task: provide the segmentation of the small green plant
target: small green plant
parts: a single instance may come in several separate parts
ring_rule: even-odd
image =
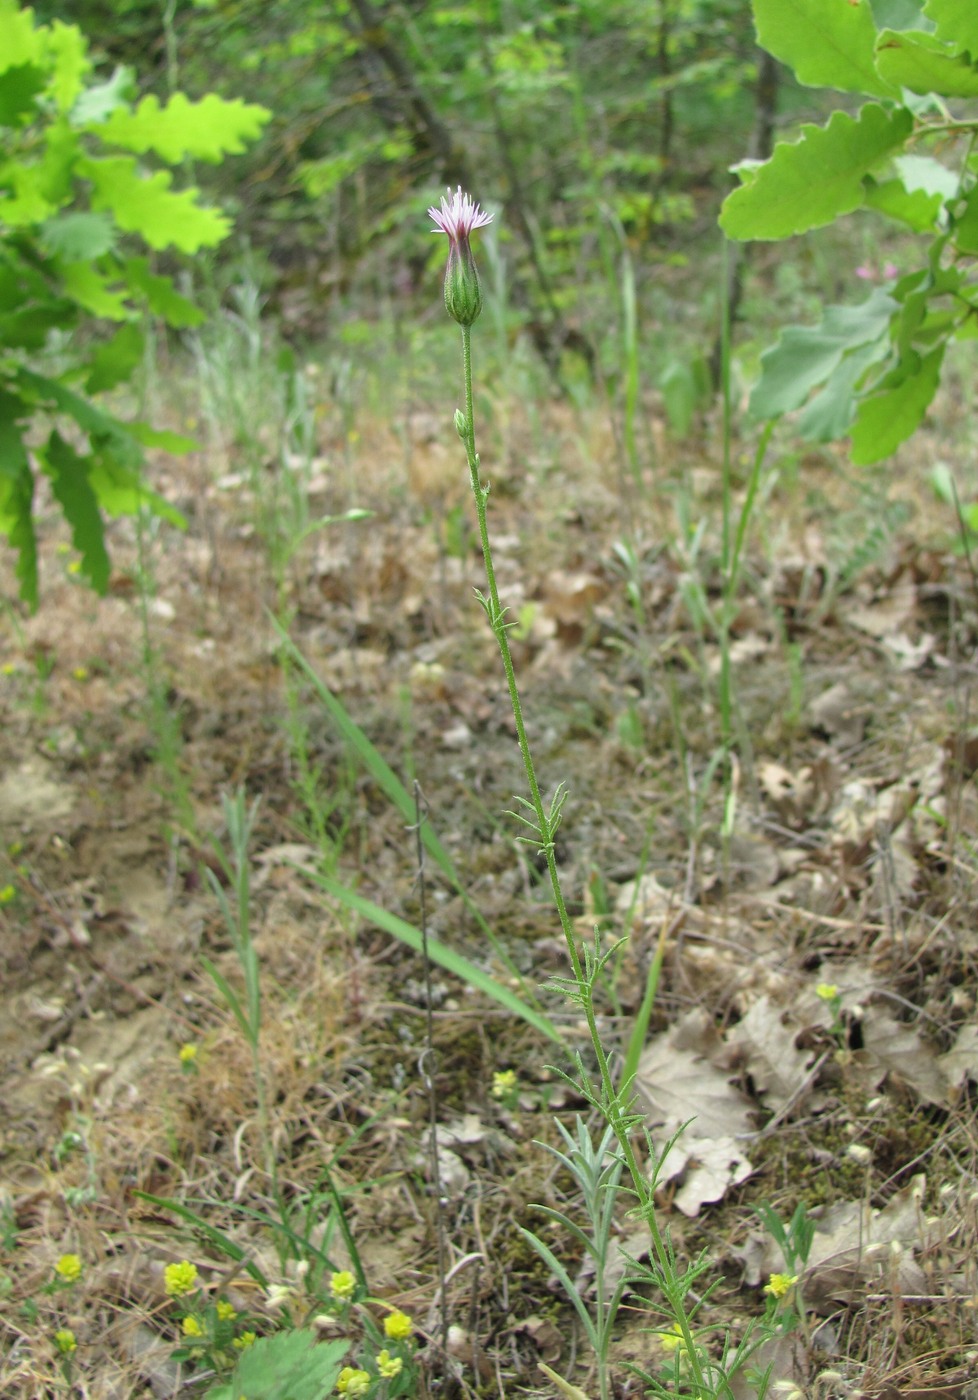
[[[148,488],[142,476],[145,447],[186,451],[188,440],[135,420],[125,421],[99,404],[99,397],[128,383],[144,356],[146,317],[154,316],[176,329],[198,324],[204,315],[140,249],[193,253],[219,244],[231,229],[225,215],[200,203],[196,189],[173,191],[170,168],[188,157],[217,163],[255,137],[270,114],[263,108],[210,95],[195,103],[177,91],[162,105],[151,95],[134,104],[132,76],[120,67],[109,78],[94,82],[87,42],[80,28],[60,22],[42,26],[15,0],[0,0],[0,145],[0,346],[0,530],[16,551],[21,598],[33,608],[39,597],[37,542],[33,509],[37,471],[44,473],[71,529],[81,574],[99,593],[107,590],[110,570],[102,516],[151,511],[179,526],[180,514]]]
[[[805,1202],[799,1202],[787,1226],[769,1204],[756,1207],[756,1212],[780,1249],[784,1260],[786,1272],[772,1273],[764,1290],[766,1301],[765,1323],[768,1331],[785,1333],[806,1328],[805,1307],[803,1295],[803,1274],[808,1261],[815,1230],[815,1222],[810,1218]]]
[[[615,1322],[624,1293],[635,1276],[630,1263],[622,1269],[613,1256],[613,1235],[616,1208],[621,1201],[620,1184],[624,1161],[617,1150],[614,1129],[608,1126],[596,1142],[581,1117],[576,1118],[576,1137],[558,1121],[556,1125],[567,1148],[566,1153],[549,1144],[540,1143],[570,1175],[579,1190],[587,1228],[583,1228],[566,1213],[549,1206],[537,1205],[530,1207],[567,1231],[581,1246],[593,1272],[593,1291],[588,1304],[563,1263],[537,1234],[521,1226],[519,1231],[554,1274],[576,1311],[596,1360],[600,1400],[607,1400],[612,1395],[609,1354]],[[608,1276],[613,1268],[617,1281]]]
[[[209,958],[202,958],[203,965],[226,1003],[248,1046],[251,1055],[258,1110],[258,1118],[266,1171],[274,1193],[278,1198],[278,1178],[276,1158],[270,1128],[266,1080],[260,1045],[261,1021],[261,974],[252,936],[251,919],[249,843],[258,807],[258,799],[248,809],[243,791],[239,789],[233,798],[225,796],[222,803],[230,851],[215,842],[214,849],[231,891],[230,898],[218,876],[209,867],[207,873],[235,951],[244,982],[243,999]]]

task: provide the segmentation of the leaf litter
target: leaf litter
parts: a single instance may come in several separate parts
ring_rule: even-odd
[[[662,627],[639,637],[617,566],[618,501],[584,460],[569,473],[582,505],[558,517],[518,484],[493,499],[530,725],[544,771],[573,790],[560,840],[582,938],[603,920],[611,937],[629,934],[605,1025],[624,1045],[652,953],[666,930],[663,973],[636,1084],[654,1152],[686,1125],[661,1169],[659,1203],[681,1256],[707,1248],[722,1282],[703,1317],[739,1326],[760,1308],[759,1287],[785,1263],[752,1209],[766,1201],[785,1219],[804,1200],[816,1227],[802,1282],[813,1338],[776,1357],[776,1378],[828,1393],[904,1393],[974,1366],[976,1102],[975,739],[969,709],[976,608],[959,561],[904,537],[835,601],[826,595],[824,519],[798,519],[799,565],[752,561],[760,598],[768,585],[802,659],[803,696],[789,715],[790,675],[773,614],[752,605],[734,642],[737,689],[755,751],[740,767],[735,828],[722,840],[718,791],[703,787],[717,735],[696,662],[700,642],[681,597],[682,568],[658,547],[639,553],[640,581]],[[114,527],[120,572],[104,605],[56,577],[5,681],[0,822],[18,897],[0,909],[3,1216],[15,1234],[1,1262],[22,1302],[69,1243],[92,1264],[72,1303],[80,1355],[106,1394],[177,1393],[158,1296],[159,1265],[194,1248],[175,1221],[132,1194],[205,1198],[212,1221],[291,1287],[247,1209],[264,1206],[249,1059],[200,975],[200,950],[235,971],[199,863],[220,822],[220,793],[241,782],[262,799],[254,860],[255,934],[269,1007],[262,1049],[274,1086],[275,1148],[298,1192],[311,1192],[327,1159],[340,1171],[352,1227],[380,1295],[426,1307],[437,1289],[426,1114],[416,1068],[423,1047],[419,960],[385,934],[323,899],[303,877],[323,856],[303,819],[294,725],[333,808],[339,868],[370,899],[410,922],[418,917],[416,875],[403,825],[301,687],[287,706],[274,636],[255,621],[275,590],[261,573],[246,499],[201,475],[182,484],[204,504],[207,528],[170,543],[157,560],[155,627],[179,738],[190,842],[170,828],[144,702],[131,588],[136,543],[124,522]],[[314,536],[293,558],[288,587],[296,642],[382,753],[421,772],[431,820],[530,990],[564,967],[532,862],[516,856],[503,813],[522,786],[491,645],[469,603],[479,557],[444,553],[375,467],[346,499],[330,472],[347,448],[324,441],[318,469],[330,510],[373,507],[371,528]],[[554,1140],[550,1117],[584,1107],[550,1070],[555,1048],[441,972],[434,1020],[439,1133],[452,1258],[479,1258],[449,1286],[452,1313],[481,1374],[547,1393],[539,1362],[567,1375],[567,1315],[512,1227],[533,1222],[529,1201],[569,1203],[534,1139]],[[430,873],[432,926],[486,970],[508,978],[457,896]],[[4,1394],[33,1396],[32,1363],[50,1343],[0,1321]],[[632,1296],[617,1355],[652,1365],[658,1354],[642,1298]],[[645,1245],[622,1202],[616,1248],[639,1258]],[[493,1101],[492,1073],[518,1071],[518,1108]],[[251,1282],[239,1296],[271,1330],[276,1310]],[[570,1051],[582,1042],[572,1011],[549,1002]],[[439,509],[455,489],[440,466],[424,487]],[[197,1075],[181,1076],[177,1051],[188,1040],[201,1045]],[[362,447],[364,463],[397,459],[376,436]],[[41,690],[32,657],[57,658]],[[58,1155],[80,1124],[86,1151]],[[88,683],[73,677],[95,657],[103,664]],[[837,987],[838,1017],[815,989]],[[699,473],[706,513],[713,481]]]

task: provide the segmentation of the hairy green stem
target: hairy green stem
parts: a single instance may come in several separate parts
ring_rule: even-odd
[[[508,626],[498,593],[487,522],[488,485],[482,485],[479,458],[475,448],[470,326],[462,326],[465,420],[458,426],[465,447],[475,503],[489,595],[480,598],[499,646],[533,810],[539,832],[539,845],[545,855],[552,891],[577,989],[577,999],[584,1012],[599,1074],[602,1096],[600,1105],[620,1147],[642,1215],[648,1225],[664,1293],[681,1332],[694,1389],[703,1396],[710,1391],[693,1337],[672,1255],[656,1219],[653,1187],[640,1165],[632,1142],[627,1100],[628,1083],[616,1090],[608,1057],[603,1046],[593,1004],[593,978],[586,975],[561,886],[553,838],[560,815],[555,802],[549,815],[545,808],[530,749],[508,637]]]

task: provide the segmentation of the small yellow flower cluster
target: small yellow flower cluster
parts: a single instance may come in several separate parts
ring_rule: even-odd
[[[336,1389],[342,1395],[352,1398],[365,1395],[370,1385],[370,1374],[363,1370],[350,1367],[344,1367],[337,1380]]]
[[[234,1339],[233,1346],[237,1349],[243,1351],[252,1345],[257,1339],[257,1334],[253,1331],[245,1331],[239,1337]]]
[[[13,901],[16,896],[16,887],[12,884],[6,884],[0,891],[0,905],[8,904]]]
[[[504,1099],[514,1092],[517,1086],[517,1075],[512,1069],[507,1071],[497,1071],[493,1073],[492,1097],[498,1100]]]
[[[182,1321],[182,1330],[185,1336],[197,1338],[204,1336],[204,1329],[198,1318],[193,1315],[186,1315]]]
[[[64,1328],[57,1331],[54,1337],[55,1345],[60,1354],[66,1356],[71,1355],[77,1348],[77,1343],[75,1335],[71,1329]]]
[[[332,1297],[339,1301],[347,1301],[352,1297],[355,1287],[355,1280],[353,1274],[347,1270],[342,1270],[331,1273],[329,1288]]]
[[[383,1349],[375,1358],[379,1373],[385,1379],[392,1379],[398,1376],[403,1368],[403,1360],[399,1357],[391,1357],[388,1349]]]
[[[61,1280],[67,1283],[75,1283],[82,1275],[82,1263],[78,1254],[72,1253],[67,1253],[60,1256],[55,1266],[55,1271]]]
[[[763,1291],[774,1298],[779,1300],[788,1296],[798,1280],[798,1275],[793,1276],[781,1273],[772,1273]]]
[[[411,1318],[401,1311],[395,1308],[384,1318],[384,1333],[391,1340],[405,1340],[412,1335],[413,1325]]]
[[[237,1316],[237,1312],[233,1305],[225,1300],[221,1300],[216,1303],[215,1309],[218,1320],[224,1322],[233,1321]]]
[[[815,989],[816,995],[822,1000],[828,1002],[834,1001],[839,996],[839,990],[836,984],[822,982],[817,985]]]
[[[179,1055],[180,1064],[186,1065],[190,1064],[196,1060],[198,1051],[197,1045],[193,1043],[186,1043],[180,1046]]]
[[[164,1287],[168,1297],[182,1297],[194,1290],[197,1281],[198,1273],[196,1266],[187,1260],[168,1265],[164,1268]]]

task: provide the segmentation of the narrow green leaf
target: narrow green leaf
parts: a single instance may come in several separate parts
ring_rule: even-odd
[[[799,142],[778,144],[770,160],[759,166],[738,167],[745,183],[728,197],[721,210],[720,224],[732,239],[779,239],[827,224],[860,206],[865,199],[864,177],[907,138],[914,122],[910,112],[903,108],[891,113],[878,104],[866,104],[856,120],[840,110],[834,113],[826,127],[805,124]]]
[[[808,86],[821,86],[880,97],[893,97],[898,94],[877,72],[873,57],[877,31],[871,11],[867,3],[844,3],[840,0],[760,0],[754,0],[754,12],[759,44],[793,69],[799,82]]]
[[[887,82],[904,87],[917,94],[937,93],[944,97],[970,98],[978,95],[978,71],[965,55],[953,52],[938,36],[918,31],[904,32],[885,30],[879,35],[876,57],[878,70]]]
[[[89,478],[92,458],[82,456],[55,431],[51,435],[44,449],[43,456],[53,491],[71,528],[72,541],[81,558],[81,568],[93,588],[100,594],[106,593],[110,574],[110,564],[104,541],[104,527],[96,495]]]
[[[852,431],[852,461],[859,466],[879,461],[888,456],[916,430],[923,418],[937,390],[945,347],[943,343],[920,361],[915,373],[889,388],[866,399],[860,404]]]
[[[563,1039],[548,1017],[527,1004],[510,989],[487,972],[429,935],[428,950],[431,960],[493,1000],[507,1011],[521,1018],[553,1042],[563,1045]],[[318,873],[306,871],[308,878],[330,895],[364,918],[417,952],[422,953],[423,943],[421,931],[382,907],[373,903],[340,882]]]
[[[219,162],[224,155],[243,152],[247,143],[257,138],[271,114],[266,108],[237,99],[226,100],[211,92],[199,101],[193,101],[177,91],[162,107],[154,94],[143,98],[135,110],[116,109],[98,129],[100,136],[106,141],[137,153],[153,150],[171,165],[189,156],[211,162]]]
[[[259,1265],[252,1260],[251,1253],[235,1243],[231,1238],[213,1226],[202,1216],[180,1202],[134,1189],[135,1196],[162,1209],[166,1209],[191,1224],[204,1235],[206,1239],[227,1257],[241,1264],[243,1269],[263,1289],[268,1289],[269,1281]]]
[[[339,699],[318,675],[275,617],[271,621],[290,657],[312,684],[321,703],[339,732],[369,774],[401,815],[407,827],[413,825],[415,818],[414,798],[364,732],[349,715]],[[461,881],[451,856],[438,837],[429,822],[424,821],[421,828],[422,842],[444,876],[459,894],[466,909],[477,923],[500,959],[532,999],[532,995],[523,978],[493,930],[472,900]]]
[[[973,0],[926,0],[925,13],[935,23],[937,36],[957,52],[966,52],[978,63],[978,9]]]

